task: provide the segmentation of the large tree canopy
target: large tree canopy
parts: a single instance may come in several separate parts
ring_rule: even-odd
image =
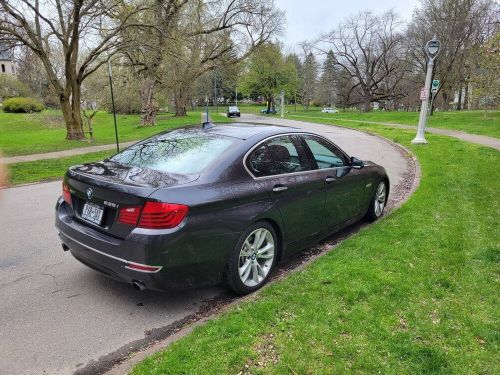
[[[250,58],[248,64],[248,70],[243,82],[243,89],[246,94],[254,98],[263,97],[267,100],[268,110],[275,110],[275,96],[284,90],[289,95],[295,90],[294,86],[296,73],[295,66],[292,61],[286,60],[281,51],[280,46],[274,43],[266,43],[257,50]]]

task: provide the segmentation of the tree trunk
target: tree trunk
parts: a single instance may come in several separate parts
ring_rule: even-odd
[[[159,107],[154,97],[154,86],[155,84],[153,80],[149,78],[143,80],[141,87],[141,126],[151,126],[155,125],[156,121],[156,116],[159,110]]]
[[[67,95],[61,94],[59,98],[67,131],[66,140],[81,140],[85,138],[85,135],[83,129],[83,124],[80,111],[79,95],[78,98],[78,104],[75,109],[75,107],[71,105],[74,104],[74,100],[72,97],[71,103]]]
[[[449,98],[447,90],[443,90],[442,94],[444,105],[445,110],[448,110],[449,102]]]
[[[462,85],[459,86],[458,98],[457,109],[458,111],[462,110]]]
[[[187,98],[186,91],[184,86],[182,86],[177,89],[174,94],[175,112],[175,116],[177,117],[186,116],[187,114]]]
[[[464,99],[463,108],[465,109],[469,109],[469,78],[467,78],[465,82],[464,95]]]
[[[371,98],[367,97],[366,97],[363,102],[362,109],[363,112],[367,112],[371,111]]]

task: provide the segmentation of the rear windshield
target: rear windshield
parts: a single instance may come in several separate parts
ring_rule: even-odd
[[[229,107],[229,111],[238,111],[238,107]]]
[[[208,134],[202,131],[198,132],[188,131],[174,131],[153,139],[131,147],[111,157],[110,160],[126,165],[156,170],[161,172],[181,174],[195,174],[200,172],[224,153],[233,143],[233,139],[214,134]]]

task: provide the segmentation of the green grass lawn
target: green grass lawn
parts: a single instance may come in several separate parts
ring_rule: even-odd
[[[431,127],[462,131],[467,133],[490,136],[500,138],[500,111],[489,111],[485,117],[484,111],[453,111],[451,112],[437,112],[429,118],[427,126]],[[331,122],[342,120],[373,121],[378,122],[398,123],[408,125],[418,125],[419,116],[419,112],[395,112],[375,111],[367,113],[355,112],[343,112],[336,114],[325,114],[320,112],[321,109],[316,108],[312,108],[308,111],[302,110],[295,112],[292,110],[287,114],[287,118],[307,120],[307,118],[326,119]],[[349,123],[353,124],[355,122],[345,121],[345,124]]]
[[[427,146],[414,146],[410,142],[415,132],[376,125],[359,126],[353,123],[349,126],[372,131],[401,143],[412,150],[417,156],[422,168],[422,181],[417,191],[403,207],[345,241],[332,251],[301,270],[266,288],[262,292],[195,330],[163,351],[148,358],[134,368],[133,374],[223,374],[252,373],[256,374],[363,373],[406,374],[495,374],[500,372],[499,359],[500,286],[499,273],[500,249],[499,225],[500,207],[498,196],[500,176],[498,151],[446,137],[429,134]]]
[[[102,160],[116,153],[112,150],[108,151],[96,152],[55,159],[47,159],[31,162],[21,162],[8,165],[9,173],[9,184],[14,185],[62,179],[66,171],[70,166],[90,162]]]
[[[93,124],[95,141],[65,141],[66,130],[61,121],[63,116],[59,111],[47,110],[37,114],[13,114],[0,111],[0,151],[6,156],[10,156],[40,153],[104,144],[110,144],[115,142],[113,118],[112,114],[101,112],[95,115]],[[187,117],[175,117],[170,114],[158,114],[158,125],[151,127],[140,127],[140,115],[117,115],[117,121],[120,141],[138,140],[162,131],[185,125],[200,124],[201,120],[200,112],[189,112]],[[213,120],[217,122],[225,122],[228,118],[211,113]]]

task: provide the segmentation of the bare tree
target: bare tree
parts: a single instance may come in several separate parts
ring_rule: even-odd
[[[140,2],[132,3],[119,0],[0,0],[0,38],[14,45],[23,45],[29,47],[41,61],[51,84],[56,92],[62,109],[67,130],[67,139],[74,140],[85,138],[82,125],[81,108],[81,83],[105,62],[103,55],[111,56],[123,47],[123,40],[119,38],[121,33],[126,27],[133,26],[132,21],[135,15],[150,7],[150,4]]]
[[[434,76],[441,81],[438,93],[442,95],[442,102],[446,107],[450,101],[456,89],[461,96],[463,87],[468,88],[468,84],[472,71],[477,67],[477,62],[473,61],[471,52],[478,48],[487,38],[491,37],[494,27],[494,19],[498,17],[498,8],[492,0],[421,0],[421,6],[417,8],[407,30],[406,41],[410,55],[410,61],[414,71],[420,71],[423,77],[427,68],[427,60],[424,49],[425,43],[435,35],[441,42],[441,51],[435,66]],[[496,6],[497,10],[496,17],[494,10]],[[465,101],[469,100],[466,96]],[[461,106],[461,97],[459,102]]]
[[[398,96],[396,88],[404,75],[405,67],[405,53],[402,42],[402,35],[399,30],[400,25],[394,12],[389,11],[379,16],[366,11],[348,19],[333,31],[321,37],[315,44],[316,48],[326,54],[328,50],[332,50],[337,64],[343,72],[343,82],[352,84],[348,90],[343,90],[342,96],[349,99],[348,105],[362,104],[362,109],[368,112],[371,108],[371,102],[381,100],[393,99]]]
[[[122,38],[128,41],[128,45],[122,51],[126,59],[126,64],[131,67],[140,80],[141,118],[142,126],[150,126],[156,123],[156,115],[159,109],[155,96],[158,84],[163,80],[161,70],[165,62],[165,51],[170,48],[177,41],[172,32],[177,29],[181,12],[190,0],[150,0],[154,7],[134,16],[136,27],[127,29],[122,32]]]
[[[142,92],[143,98],[143,114],[148,113],[148,124],[152,124],[157,108],[154,101],[155,90],[160,87],[172,93],[175,104],[175,112],[177,116],[184,116],[196,80],[207,72],[214,70],[222,63],[226,65],[235,64],[243,60],[265,42],[280,32],[283,18],[283,14],[274,7],[274,1],[256,0],[223,0],[219,1],[199,0],[180,0],[175,2],[178,6],[169,8],[162,4],[164,11],[155,13],[155,28],[148,31],[152,37],[153,42],[127,52],[130,61],[137,67],[137,71],[143,75],[144,86]]]

